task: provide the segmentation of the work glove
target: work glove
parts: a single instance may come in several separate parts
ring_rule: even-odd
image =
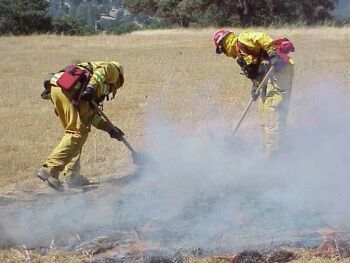
[[[269,56],[270,64],[274,66],[280,64],[282,61],[281,57],[275,52],[277,51],[271,51],[269,54]]]
[[[106,97],[107,96],[103,95],[100,97],[95,97],[94,100],[96,103],[96,104],[100,105],[99,104],[103,102]]]
[[[90,102],[95,98],[97,94],[96,95],[96,90],[93,86],[89,85],[88,85],[81,95],[81,99],[83,99],[85,101]]]
[[[121,141],[123,140],[123,136],[125,135],[122,130],[121,130],[117,127],[113,126],[109,126],[106,130],[106,131],[110,136],[110,137],[119,140],[117,141]]]
[[[256,101],[260,95],[260,91],[257,92],[258,86],[259,88],[260,82],[256,80],[252,82],[254,83],[253,84],[251,90],[251,99],[252,97],[253,101]]]

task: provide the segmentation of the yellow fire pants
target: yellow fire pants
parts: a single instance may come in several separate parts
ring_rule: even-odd
[[[64,171],[64,176],[68,178],[74,175],[78,175],[80,171],[80,157],[83,145],[86,141],[91,128],[91,123],[94,113],[87,102],[81,101],[77,107],[73,106],[71,101],[74,94],[74,90],[70,91],[66,91],[52,84],[51,91],[51,98],[57,114],[58,115],[65,130],[64,136],[59,144],[48,157],[45,163],[44,167],[47,167],[53,177],[58,178],[60,172]]]
[[[266,88],[265,95],[263,91],[259,101],[260,131],[262,143],[267,153],[274,153],[279,150],[283,144],[283,140],[285,132],[286,125],[291,92],[294,73],[294,64],[288,63],[285,67],[271,76]]]

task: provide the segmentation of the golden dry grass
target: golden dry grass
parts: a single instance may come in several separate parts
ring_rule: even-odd
[[[16,247],[8,249],[0,250],[0,258],[1,262],[8,263],[36,262],[45,263],[70,263],[87,262],[91,262],[92,258],[87,255],[74,255],[74,253],[65,253],[61,251],[54,250],[48,251],[48,253],[43,256],[39,253],[35,251],[25,249],[24,247]],[[307,249],[299,249],[295,252],[298,254],[299,258],[289,262],[294,263],[329,263],[333,262],[346,263],[350,262],[350,259],[329,259],[316,257],[312,256],[312,253]],[[203,259],[190,257],[184,260],[185,263],[228,263],[232,262],[231,257],[217,256],[211,256],[213,257],[201,258]]]
[[[79,257],[67,255],[61,252],[55,251],[54,250],[48,253],[47,255],[43,256],[36,252],[28,250],[22,247],[18,247],[7,249],[0,251],[0,258],[1,262],[6,263],[17,263],[28,262],[53,263],[51,262],[60,263],[72,263],[85,262],[89,262],[88,257]]]
[[[125,87],[118,93],[116,100],[105,104],[105,112],[117,125],[123,129],[132,143],[139,149],[145,149],[144,133],[148,120],[153,116],[164,114],[188,132],[196,132],[205,123],[213,121],[221,128],[232,128],[249,99],[249,81],[239,74],[239,69],[234,60],[215,54],[212,38],[215,29],[203,30],[176,30],[142,31],[122,36],[106,36],[76,37],[44,35],[21,37],[0,37],[0,91],[0,123],[0,186],[28,187],[37,183],[34,174],[48,155],[58,143],[62,135],[62,129],[50,102],[41,100],[42,80],[47,72],[54,72],[76,60],[117,60],[125,66]],[[295,44],[297,51],[294,56],[297,62],[292,104],[311,89],[317,89],[317,85],[322,83],[324,76],[331,76],[337,79],[337,84],[349,88],[350,84],[350,53],[348,49],[350,40],[350,28],[320,28],[302,29],[293,28],[284,30],[266,29],[268,33],[275,37],[287,35]],[[110,140],[108,136],[99,131],[93,130],[83,151],[83,174],[90,176],[115,176],[122,175],[131,168],[131,160],[128,152],[121,144]],[[257,128],[255,107],[241,129],[255,132]],[[294,122],[295,116],[291,107],[290,123]],[[207,117],[215,111],[219,117],[212,119]]]

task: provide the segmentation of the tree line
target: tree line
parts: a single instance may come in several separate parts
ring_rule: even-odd
[[[338,0],[286,0],[282,1],[278,0],[125,0],[126,7],[136,14],[146,12],[148,15],[155,16],[162,19],[171,25],[175,24],[186,27],[192,24],[202,26],[263,26],[293,24],[297,24],[311,25],[324,23],[333,19],[331,13],[335,8]]]
[[[0,0],[0,35],[7,34],[19,35],[23,34],[42,33],[62,33],[72,35],[88,35],[97,33],[104,28],[97,28],[97,23],[103,13],[108,13],[112,7],[118,7],[122,5],[123,0],[96,0],[92,1],[76,0]],[[129,21],[129,31],[136,29],[131,21],[131,16],[121,19],[120,17],[111,27],[117,25],[123,27],[125,19]],[[123,29],[116,32],[123,32],[127,29]]]
[[[308,25],[317,25],[326,23],[340,25],[346,23],[350,23],[350,19],[342,21],[336,20],[332,13],[340,0],[206,0],[90,0],[0,0],[0,34],[14,34],[14,35],[51,32],[75,35],[93,34],[102,31],[114,33],[124,33],[143,28],[196,27],[202,27],[213,26],[217,27],[228,26],[238,27],[257,26],[283,26],[287,24]],[[112,10],[115,10],[113,17],[108,17]]]

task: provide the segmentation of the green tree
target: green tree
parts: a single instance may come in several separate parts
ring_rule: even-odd
[[[323,23],[332,18],[331,13],[335,6],[338,0],[240,0],[159,0],[155,2],[154,0],[125,0],[127,8],[135,15],[148,9],[148,13],[168,22],[168,24],[177,24],[184,27],[188,26],[190,22],[205,26],[260,26],[279,25],[297,23],[303,23],[309,25]]]
[[[97,7],[93,5],[86,3],[81,3],[77,8],[75,12],[75,18],[81,21],[90,26],[95,26],[96,21],[99,19],[100,13]]]
[[[91,35],[95,33],[95,32],[94,28],[87,25],[78,20],[71,16],[67,15],[65,16],[59,17],[54,19],[52,23],[53,25],[53,32],[56,33],[70,35]]]
[[[177,10],[177,6],[180,1],[181,0],[159,0],[157,4],[157,16],[165,20],[171,24],[180,24],[179,18]]]
[[[136,15],[141,12],[149,15],[153,15],[156,13],[157,9],[158,2],[160,2],[161,1],[151,0],[124,0],[124,4],[125,6],[132,14]]]
[[[65,1],[63,0],[49,0],[49,15],[52,17],[58,17],[66,15],[69,13],[69,8]]]
[[[318,1],[312,0],[313,1],[307,0],[301,0],[297,1],[299,5],[297,8],[299,9],[299,14],[301,18],[306,24],[310,25],[325,22],[326,20],[331,18],[331,16],[330,12],[334,10],[337,2],[339,1],[335,0],[316,0]]]
[[[86,1],[78,0],[48,0],[56,3],[53,10],[62,10],[60,15],[71,14],[77,19],[93,27],[102,12],[108,13],[110,9],[123,4],[131,13],[132,17],[124,20],[132,19],[132,23],[128,22],[123,22],[126,28],[134,28],[136,21],[146,27],[154,23],[155,27],[164,26],[171,26],[175,25],[183,27],[187,27],[191,25],[208,26],[240,26],[238,27],[281,25],[298,23],[309,25],[326,23],[332,19],[332,11],[339,0],[228,0],[123,0],[90,0]],[[104,22],[109,29],[111,23],[117,28],[116,22]],[[69,1],[69,12],[65,9]]]
[[[51,20],[48,14],[48,2],[41,0],[0,0],[0,34],[10,33],[15,35],[24,34],[39,33],[48,32],[51,28]]]
[[[132,16],[126,16],[122,14],[121,14],[114,20],[102,20],[100,23],[102,30],[106,31],[109,33],[118,34],[122,34],[129,33],[138,29],[140,28],[135,24],[135,23]]]
[[[83,1],[81,0],[69,0],[68,2],[70,7],[69,10],[69,12],[68,12],[71,16],[75,16],[76,14],[76,10],[78,7]]]

